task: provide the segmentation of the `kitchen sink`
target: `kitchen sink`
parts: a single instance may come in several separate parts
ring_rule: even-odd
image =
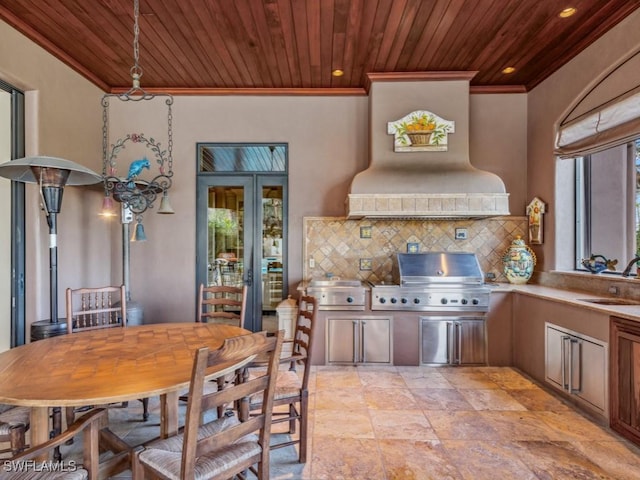
[[[633,299],[614,298],[608,297],[610,298],[599,298],[581,299],[578,300],[582,301],[596,304],[607,305],[640,305],[640,301],[632,300]]]

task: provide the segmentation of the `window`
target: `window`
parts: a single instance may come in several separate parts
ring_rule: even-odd
[[[576,211],[576,261],[575,265],[578,270],[585,270],[580,261],[592,255],[601,255],[609,260],[618,259],[617,272],[622,272],[630,260],[639,254],[640,238],[640,139],[634,141],[599,152],[575,159],[576,195],[575,199]]]

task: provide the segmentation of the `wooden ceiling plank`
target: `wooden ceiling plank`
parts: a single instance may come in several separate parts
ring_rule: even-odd
[[[322,87],[330,87],[332,78],[331,75],[333,55],[334,28],[335,0],[320,0],[320,68],[318,72],[318,85]]]
[[[506,91],[518,91],[523,84],[530,90],[631,13],[640,8],[640,0],[572,0],[578,14],[563,22],[556,21],[556,10],[565,5],[558,0],[326,0],[140,0],[140,66],[144,69],[143,88],[194,88],[199,92],[273,88],[270,92],[329,90],[361,89],[368,86],[368,72],[387,71],[478,70],[471,84],[486,91],[499,86]],[[131,84],[133,11],[131,0],[0,0],[0,18],[105,91],[128,88]],[[516,74],[505,76],[499,72],[507,63],[517,68]],[[334,78],[330,73],[335,67],[345,71],[344,77]]]
[[[190,26],[192,31],[196,33],[195,39],[198,46],[198,53],[201,57],[204,65],[204,70],[201,79],[204,87],[215,85],[223,85],[223,80],[219,68],[221,61],[216,49],[211,48],[212,40],[209,34],[210,28],[213,22],[207,8],[201,9],[199,0],[182,0],[183,5],[186,4],[183,8],[196,14],[191,15]]]
[[[504,11],[503,4],[504,0],[468,0],[467,3],[471,15],[461,42],[456,38],[452,43],[452,47],[449,51],[448,57],[451,61],[452,68],[461,69],[469,69],[474,70],[470,66],[474,57],[477,56],[482,49],[484,44],[488,42],[494,35],[491,31],[493,22],[497,15],[502,15]]]
[[[459,13],[460,9],[464,6],[465,0],[451,0],[448,5],[447,9],[445,10],[437,27],[432,40],[433,44],[426,49],[421,57],[420,64],[424,66],[423,70],[438,70],[439,68],[434,68],[432,61],[440,48],[447,44],[447,36],[456,17]]]
[[[409,38],[418,35],[418,41],[412,40],[415,44],[415,48],[413,52],[406,52],[399,57],[397,68],[407,71],[423,71],[428,69],[420,63],[424,52],[431,48],[437,48],[433,40],[436,33],[438,25],[449,4],[449,0],[438,0],[434,2],[425,2],[418,13],[419,18],[427,19],[422,30],[417,23],[416,29],[409,33]]]
[[[222,19],[218,24],[220,37],[219,41],[226,46],[227,52],[224,57],[224,61],[230,72],[238,71],[237,79],[241,81],[238,87],[245,87],[250,86],[258,88],[268,87],[270,83],[270,73],[266,64],[263,59],[254,19],[250,6],[243,2],[233,2],[231,7],[224,8],[224,1],[215,3],[216,17]]]
[[[389,57],[392,47],[404,44],[407,35],[406,28],[403,29],[407,22],[405,17],[408,0],[395,0],[391,5],[384,27],[384,32],[377,51],[373,64],[373,70],[377,72],[389,71],[387,66]],[[405,22],[403,26],[403,18]]]
[[[264,0],[251,0],[256,2],[256,6],[251,9],[256,27],[257,34],[261,48],[261,61],[266,64],[270,80],[268,87],[281,87],[284,85],[283,74],[280,69],[281,65],[277,53],[274,48],[271,36],[272,32],[269,25]],[[257,7],[259,3],[262,7]]]
[[[281,81],[277,87],[282,87],[285,85],[293,85],[290,64],[289,62],[290,58],[285,37],[290,35],[291,25],[286,13],[280,11],[277,0],[264,3],[265,16],[270,34],[271,44],[274,55],[277,61],[277,69],[280,73]],[[284,22],[281,14],[285,13]]]
[[[162,8],[162,12],[158,14],[161,19],[172,19],[176,27],[165,29],[170,32],[175,43],[179,45],[180,63],[187,71],[191,72],[191,86],[195,88],[209,86],[213,84],[220,84],[222,78],[209,54],[211,46],[207,39],[207,27],[203,22],[201,12],[193,7],[189,1],[174,2],[173,0],[155,0],[154,5],[157,9]]]
[[[283,47],[286,55],[287,65],[290,81],[290,85],[298,88],[302,86],[301,70],[300,65],[298,49],[298,45],[296,41],[296,35],[293,11],[292,10],[291,0],[277,0],[277,7],[280,13],[282,24],[282,38],[284,43]]]
[[[344,84],[351,85],[358,84],[362,85],[365,77],[364,67],[369,44],[376,15],[378,0],[366,0],[358,10],[353,6],[351,21],[354,25],[353,33],[353,37],[347,40],[347,44],[353,44],[354,54],[349,73],[345,69],[345,75],[348,79]]]
[[[418,15],[421,7],[425,5],[425,2],[409,0],[402,12],[399,21],[399,27],[396,33],[390,38],[394,41],[389,47],[389,52],[386,56],[385,64],[380,66],[379,70],[390,71],[397,71],[401,58],[406,59],[415,52],[415,46],[420,36],[415,33],[421,31],[428,17]],[[387,37],[387,30],[384,35]]]
[[[392,6],[393,0],[379,0],[376,10],[369,41],[366,46],[366,50],[363,56],[363,63],[362,74],[365,78],[360,79],[361,84],[368,84],[368,79],[366,79],[366,75],[374,70],[375,61],[377,57],[383,38],[387,19],[389,15]]]
[[[329,69],[329,86],[341,86],[344,82],[344,76],[340,77],[333,77],[332,72],[337,69],[344,70],[344,58],[347,38],[347,32],[349,20],[350,0],[335,0],[333,22],[332,29],[333,33],[332,44],[332,54],[331,63]]]
[[[640,1],[626,2],[622,0],[618,2],[601,2],[597,0],[593,0],[592,12],[585,13],[585,20],[579,23],[573,28],[569,28],[567,33],[563,37],[563,41],[549,47],[545,52],[545,58],[536,61],[532,60],[529,64],[531,68],[531,79],[526,83],[527,89],[532,89],[566,63],[566,59],[575,56],[601,37],[606,32],[640,7]]]
[[[309,52],[308,50],[311,81],[310,87],[315,88],[320,87],[321,53],[320,17],[320,2],[314,1],[307,3],[307,23],[309,43]]]
[[[242,16],[245,26],[246,26],[250,20],[254,31],[256,41],[255,46],[256,54],[256,58],[261,72],[262,86],[267,87],[274,87],[282,85],[282,78],[279,68],[278,60],[272,46],[269,27],[267,21],[264,5],[262,0],[251,0],[247,2],[236,2],[236,7]]]
[[[444,42],[437,50],[432,59],[433,69],[468,69],[467,65],[454,64],[451,60],[455,58],[457,52],[464,49],[474,49],[477,41],[474,35],[477,25],[481,23],[485,17],[486,8],[492,3],[492,0],[465,0],[465,5],[457,13],[451,25],[447,35],[448,41]]]
[[[363,14],[363,0],[352,0],[348,2],[348,11],[346,19],[344,49],[340,64],[335,64],[333,68],[340,68],[343,72],[343,76],[332,79],[335,81],[332,86],[351,85],[351,75],[357,47],[357,37],[360,19]]]
[[[292,19],[294,27],[294,31],[297,55],[298,55],[298,67],[300,72],[301,84],[302,87],[311,87],[311,72],[309,58],[310,44],[307,26],[307,13],[306,2],[303,0],[282,0],[283,1],[292,1]]]

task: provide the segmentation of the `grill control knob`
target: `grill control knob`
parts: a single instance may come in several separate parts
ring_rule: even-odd
[[[350,296],[349,295],[346,299],[347,303],[352,303],[354,302],[354,298]]]
[[[415,303],[413,304],[418,304],[422,301],[418,298],[414,298],[413,302]]]
[[[397,299],[394,297],[393,296],[390,300],[390,301],[392,304],[396,304],[397,303]]]
[[[445,298],[442,298],[441,300],[441,304],[446,305],[448,302],[449,301]]]
[[[475,299],[472,299],[472,303],[473,305],[477,305],[479,304],[479,300],[477,298],[473,298]]]
[[[464,305],[468,304],[468,300],[463,298],[462,300],[461,298],[461,303]]]
[[[406,304],[408,303],[408,299],[404,297],[402,299],[401,297],[401,302],[402,304]]]
[[[385,304],[386,302],[386,298],[382,297],[380,297],[379,301],[381,304]]]

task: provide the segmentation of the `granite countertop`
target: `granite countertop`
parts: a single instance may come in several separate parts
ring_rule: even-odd
[[[534,297],[545,299],[579,307],[636,321],[640,321],[640,302],[636,300],[628,300],[631,302],[637,302],[637,304],[627,305],[593,303],[584,300],[595,299],[611,299],[613,302],[625,299],[611,295],[599,295],[587,292],[561,289],[552,287],[531,284],[517,285],[505,283],[490,284],[493,292],[513,292]]]

